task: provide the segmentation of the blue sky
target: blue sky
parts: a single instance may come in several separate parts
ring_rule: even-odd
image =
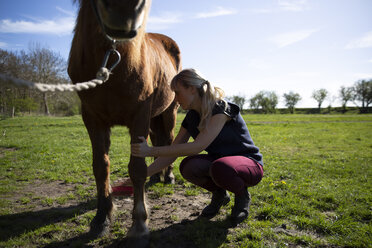
[[[315,89],[326,88],[330,93],[330,97],[322,106],[339,106],[338,91],[341,86],[352,86],[358,79],[372,79],[372,0],[201,0],[153,0],[147,31],[166,34],[176,40],[181,49],[184,68],[195,67],[210,81],[224,89],[227,95],[240,95],[249,98],[262,90],[274,91],[281,97],[279,106],[283,106],[282,94],[292,91],[299,93],[303,98],[297,107],[316,107],[317,103],[310,96]],[[16,0],[8,1],[0,0],[0,48],[8,50],[28,49],[29,43],[38,43],[60,53],[67,60],[72,38],[72,32],[78,8],[69,0]]]

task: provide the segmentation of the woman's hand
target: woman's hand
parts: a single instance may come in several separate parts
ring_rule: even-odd
[[[143,141],[140,143],[136,143],[131,145],[131,155],[138,157],[146,157],[151,156],[151,154],[152,148],[148,146],[146,139],[142,136],[138,138]]]

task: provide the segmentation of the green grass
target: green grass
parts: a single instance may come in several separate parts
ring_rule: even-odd
[[[252,200],[250,216],[240,227],[229,228],[223,220],[224,215],[218,216],[218,221],[199,220],[185,225],[182,238],[192,239],[196,247],[285,247],[289,245],[305,247],[372,247],[372,167],[372,115],[244,115],[254,141],[264,155],[265,175],[261,183],[250,189]],[[42,117],[24,117],[0,120],[0,235],[0,247],[37,247],[60,242],[68,242],[72,238],[87,232],[90,220],[94,217],[95,184],[91,167],[91,151],[89,139],[80,116],[64,118]],[[129,136],[126,128],[116,127],[112,129],[112,143],[110,151],[111,166],[111,179],[115,180],[127,175],[127,164],[129,160]],[[31,189],[40,184],[55,185],[59,187],[69,187],[68,194],[52,197],[47,195],[37,196]],[[125,237],[127,231],[120,228],[122,223],[114,222],[111,237],[93,241],[87,245],[98,246],[109,245]],[[181,158],[174,163],[177,184],[184,184],[185,194],[191,197],[200,194],[201,190],[184,181],[180,175],[178,169]],[[158,184],[149,189],[153,196],[170,198],[177,188]],[[77,208],[67,208],[62,212],[54,207],[74,201]],[[178,118],[178,128],[184,115],[180,114]],[[172,220],[177,221],[178,216],[171,216]],[[37,214],[42,217],[35,222]],[[154,243],[158,233],[154,233]],[[39,206],[43,206],[43,210],[39,210]],[[29,193],[17,194],[25,191]]]

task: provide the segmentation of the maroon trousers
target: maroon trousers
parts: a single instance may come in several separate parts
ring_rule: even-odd
[[[243,191],[245,187],[249,187],[257,185],[261,180],[263,176],[263,169],[260,164],[253,160],[243,156],[229,156],[220,158],[215,160],[210,156],[206,154],[200,154],[187,157],[180,163],[180,170],[181,174],[186,180],[207,190],[212,192],[222,188],[231,192],[238,194]]]

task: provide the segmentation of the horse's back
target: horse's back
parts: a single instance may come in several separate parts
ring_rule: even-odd
[[[162,34],[156,33],[148,33],[146,34],[148,38],[149,39],[154,41],[159,41],[162,45],[165,50],[170,56],[173,59],[175,67],[177,72],[180,70],[181,64],[181,53],[179,48],[177,44],[174,40],[167,36]]]

